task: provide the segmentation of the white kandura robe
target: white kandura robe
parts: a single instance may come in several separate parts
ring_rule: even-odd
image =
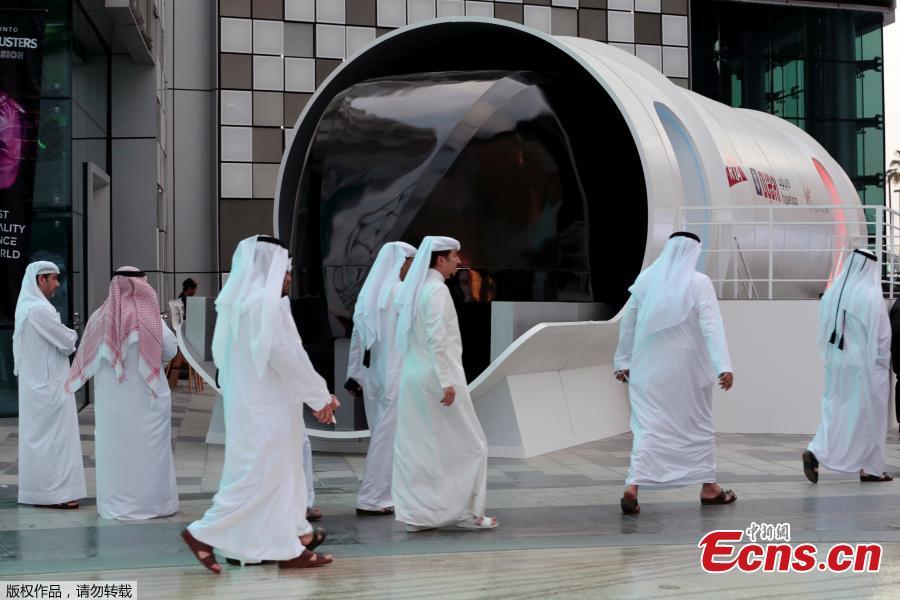
[[[419,298],[415,319],[409,333],[408,350],[403,357],[396,414],[397,424],[392,488],[396,519],[401,522],[418,526],[439,527],[472,517],[482,517],[485,512],[487,463],[487,442],[470,398],[462,363],[462,344],[456,312],[448,289],[441,274],[429,268]],[[449,407],[441,405],[444,387],[455,388],[455,402]]]
[[[630,369],[629,392],[633,441],[629,473],[625,483],[646,486],[669,486],[716,482],[715,449],[715,435],[711,393],[720,373],[733,372],[714,288],[707,276],[695,271],[689,286],[696,303],[687,320],[678,325],[655,332],[634,343],[636,318],[640,307],[634,294],[626,304],[620,323],[620,336],[614,364],[615,370]]]
[[[201,519],[188,526],[195,538],[214,547],[227,557],[247,561],[288,560],[299,556],[303,550],[299,537],[313,531],[306,519],[307,489],[303,465],[303,447],[305,431],[301,403],[306,403],[315,411],[323,409],[331,400],[324,380],[314,369],[303,347],[286,298],[280,304],[281,323],[274,335],[267,367],[262,377],[257,374],[252,358],[246,320],[242,320],[234,339],[228,346],[220,376],[223,392],[226,431],[224,467],[219,489],[213,500],[213,505]]]
[[[62,324],[58,312],[49,305],[32,309],[24,323],[21,335],[21,358],[18,380],[19,402],[18,479],[18,502],[25,504],[47,505],[67,502],[86,497],[86,492],[82,451],[75,398],[73,394],[66,394],[64,387],[70,364],[67,357],[75,351],[77,333]]]
[[[875,330],[867,332],[861,320],[847,312],[844,328],[845,345],[842,351],[835,345],[828,344],[825,356],[825,389],[821,404],[821,421],[816,434],[807,448],[815,454],[820,465],[839,472],[856,473],[861,469],[868,474],[880,476],[885,470],[885,437],[888,427],[888,404],[890,393],[890,357],[891,330],[886,308],[875,312],[878,316]],[[867,356],[865,339],[876,335],[876,353],[874,364]]]
[[[308,433],[305,428],[305,420],[304,422],[303,451],[303,469],[306,488],[307,507],[310,508],[314,506],[315,500],[314,477],[314,472],[312,460],[312,455],[311,444]]]
[[[171,421],[172,415],[170,389],[162,368],[155,386],[156,399],[152,395],[150,389],[140,373],[138,341],[128,347],[124,363],[124,379],[119,382],[114,369],[104,358],[95,375],[95,432],[97,510],[100,516],[107,519],[130,520],[149,519],[173,514],[179,510],[175,468],[172,451]],[[172,360],[177,351],[177,340],[163,321],[162,328],[162,361]]]
[[[374,343],[370,350],[370,364],[368,368],[362,365],[364,352],[359,341],[358,329],[354,329],[349,355],[348,376],[357,380],[362,387],[370,437],[363,478],[358,494],[356,507],[366,510],[376,511],[393,506],[391,491],[396,427],[396,409],[402,357],[395,349],[396,332],[398,316],[394,303],[401,282],[393,283],[387,306],[382,315],[382,340]]]

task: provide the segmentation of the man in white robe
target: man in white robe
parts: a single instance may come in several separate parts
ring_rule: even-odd
[[[885,439],[888,426],[888,404],[890,393],[891,328],[881,290],[879,269],[875,255],[866,250],[855,250],[844,262],[840,274],[822,297],[819,307],[819,327],[817,340],[825,365],[825,389],[821,404],[821,421],[815,436],[803,454],[804,472],[809,481],[817,483],[819,464],[832,470],[847,473],[858,473],[862,482],[885,482],[894,479],[885,472]]]
[[[221,569],[213,553],[213,547],[231,559],[247,562],[277,561],[280,568],[318,567],[333,562],[330,556],[312,552],[326,538],[323,530],[314,530],[306,520],[307,490],[303,466],[304,425],[301,404],[308,404],[321,422],[330,422],[338,402],[328,391],[325,381],[315,372],[302,344],[287,297],[291,279],[289,255],[283,243],[273,237],[254,236],[240,242],[233,256],[231,273],[216,301],[217,317],[213,341],[213,355],[223,392],[226,431],[224,467],[219,489],[205,515],[182,532],[183,539],[203,565],[217,574]]]
[[[306,519],[310,522],[320,521],[323,517],[322,511],[314,506],[315,500],[314,477],[314,470],[313,466],[311,444],[308,433],[304,427],[303,448],[303,467],[306,485],[306,492],[307,504]]]
[[[18,502],[52,508],[73,509],[79,506],[76,500],[87,496],[75,398],[64,390],[65,377],[69,369],[68,356],[74,352],[77,339],[77,333],[63,325],[58,312],[49,301],[59,287],[59,269],[53,262],[39,261],[27,266],[15,312],[15,328],[13,336],[14,372],[18,376],[19,410],[18,470]]]
[[[131,267],[122,267],[113,274],[107,299],[89,320],[66,382],[66,390],[76,391],[93,376],[95,385],[95,443],[97,512],[102,518],[128,521],[165,517],[178,511],[178,496],[171,438],[171,395],[162,364],[176,356],[177,340],[160,315],[158,297],[143,272]]]
[[[629,472],[620,508],[628,515],[641,512],[637,499],[639,486],[657,487],[701,484],[702,505],[733,503],[737,497],[733,491],[722,489],[716,481],[714,420],[711,399],[716,379],[723,390],[731,389],[733,372],[715,291],[709,278],[695,269],[701,252],[700,239],[692,233],[676,232],[667,242],[659,258],[643,272],[629,289],[631,296],[621,314],[619,342],[614,361],[617,378],[629,385],[633,442]]]
[[[453,238],[427,236],[422,241],[407,275],[398,291],[396,303],[398,310],[397,349],[403,355],[398,398],[392,492],[397,520],[406,524],[407,531],[414,532],[450,525],[471,530],[485,530],[497,527],[497,520],[485,515],[487,463],[487,443],[470,398],[462,362],[462,345],[457,316],[445,279],[454,275],[460,264],[460,243]]]
[[[389,242],[382,246],[373,264],[357,299],[354,314],[354,324],[348,360],[348,389],[357,397],[361,394],[364,400],[370,438],[363,479],[357,496],[356,511],[359,516],[385,516],[394,514],[391,487],[396,426],[396,403],[401,361],[401,356],[395,349],[397,314],[395,307],[395,296],[416,252],[415,247],[403,242]]]

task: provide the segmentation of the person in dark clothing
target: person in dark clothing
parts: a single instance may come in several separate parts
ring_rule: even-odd
[[[189,277],[182,282],[182,291],[178,297],[183,304],[185,315],[186,317],[186,299],[195,295],[198,288],[196,281]]]
[[[897,378],[895,385],[895,417],[900,424],[900,297],[892,305],[889,312],[889,316],[892,336],[891,343],[891,354],[892,368]]]
[[[175,388],[181,375],[182,368],[188,363],[179,349],[176,355],[170,363],[167,374],[169,385],[171,389]],[[186,308],[186,299],[195,295],[199,286],[196,281],[189,277],[182,282],[182,291],[177,298],[182,302],[183,310],[182,319],[186,318],[187,313]]]

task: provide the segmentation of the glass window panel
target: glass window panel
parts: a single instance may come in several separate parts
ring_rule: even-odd
[[[11,326],[7,328],[0,329],[0,360],[7,368],[0,369],[0,417],[14,417],[18,415],[17,386],[17,379],[13,374],[12,364],[13,366],[12,341],[13,330]]]
[[[45,26],[44,51],[42,69],[42,97],[71,97],[71,62],[69,52],[71,35],[66,20],[58,20],[48,16]]]
[[[872,175],[876,174],[884,170],[884,130],[876,127],[869,127],[864,130],[863,152],[864,156],[862,168],[862,174]]]
[[[71,234],[71,215],[67,213],[57,214],[36,214],[33,218],[30,243],[32,261],[47,260],[58,264],[63,275],[60,287],[56,295],[51,301],[60,313],[63,323],[70,324],[70,297],[71,249],[72,245]]]
[[[695,0],[691,3],[692,59],[692,84],[694,91],[731,105],[769,112],[801,127],[821,143],[845,170],[860,191],[867,201],[882,203],[884,192],[878,184],[878,176],[884,169],[882,41],[882,17],[878,13],[810,7],[749,4],[712,0]]]
[[[63,100],[49,99],[41,101],[38,137],[38,157],[36,165],[36,176],[34,192],[34,209],[59,209],[71,207],[71,137],[71,100]]]

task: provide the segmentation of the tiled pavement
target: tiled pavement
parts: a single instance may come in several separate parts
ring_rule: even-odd
[[[526,460],[490,459],[487,507],[502,522],[499,530],[475,534],[449,531],[408,534],[392,519],[355,517],[354,502],[364,464],[363,455],[315,454],[317,504],[325,512],[330,551],[340,558],[570,548],[695,547],[700,536],[715,528],[743,529],[753,522],[791,523],[792,541],[859,541],[900,543],[900,483],[862,484],[852,476],[824,472],[818,485],[810,485],[801,474],[800,454],[809,436],[721,434],[716,442],[720,482],[736,490],[740,500],[733,506],[700,508],[697,487],[641,491],[642,514],[634,518],[621,515],[618,504],[629,459],[630,435],[624,435]],[[126,524],[97,517],[92,496],[76,511],[51,511],[16,505],[16,420],[0,420],[0,576],[169,567],[194,567],[195,562],[177,538],[179,530],[207,510],[221,474],[223,446],[207,446],[204,441],[214,397],[178,393],[173,396],[173,430],[181,511],[169,518]],[[89,495],[94,493],[93,415],[90,407],[79,415]],[[900,440],[895,430],[887,436],[888,472],[900,472]]]

